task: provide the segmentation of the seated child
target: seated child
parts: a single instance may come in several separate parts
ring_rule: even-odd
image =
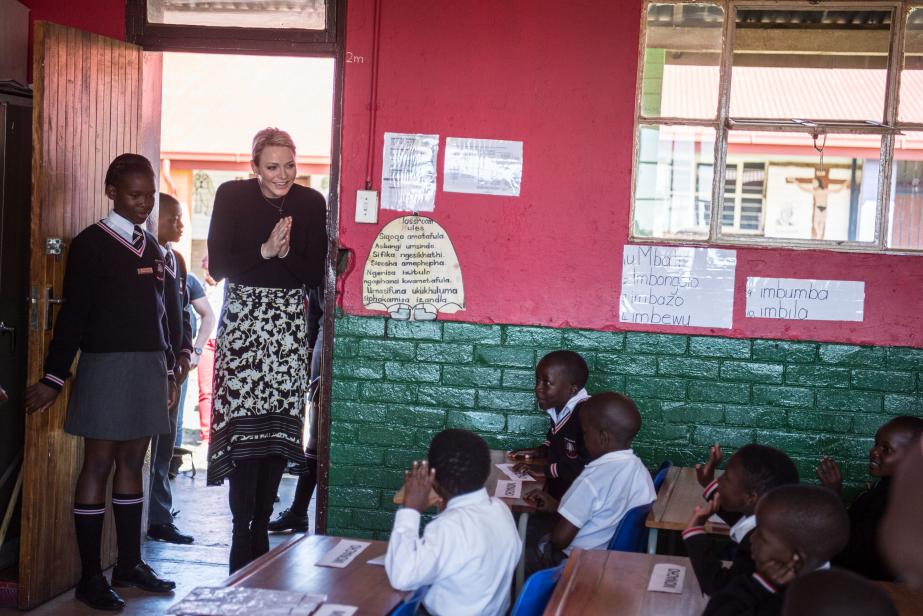
[[[896,577],[884,560],[878,545],[878,530],[886,509],[891,485],[891,479],[912,442],[923,433],[923,419],[909,416],[899,416],[884,424],[876,433],[874,444],[869,453],[868,474],[880,480],[857,497],[849,507],[849,513],[851,525],[849,542],[845,550],[834,558],[835,565],[854,571],[873,580],[892,580]],[[842,489],[842,475],[836,462],[829,458],[823,458],[817,469],[817,475],[822,484],[840,494]]]
[[[531,569],[553,566],[565,558],[576,547],[587,549],[605,549],[612,538],[618,524],[630,509],[653,502],[656,495],[650,473],[630,448],[633,439],[641,427],[641,416],[634,402],[628,397],[618,393],[607,392],[593,395],[583,404],[579,417],[585,441],[591,460],[559,501],[549,492],[536,490],[526,495],[526,499],[543,512],[557,512],[558,516],[550,536],[550,543],[539,546],[536,562],[530,562]]]
[[[923,551],[920,547],[923,543],[923,526],[920,522],[920,513],[923,509],[923,484],[919,481],[923,473],[923,438],[918,437],[910,446],[894,477],[891,497],[881,527],[881,546],[887,563],[910,586],[919,591],[923,591]]]
[[[854,573],[841,569],[834,569],[815,571],[795,580],[786,591],[782,616],[899,616],[889,594],[882,587]]]
[[[738,576],[713,595],[702,616],[763,615],[781,615],[785,588],[797,578],[819,569],[829,568],[829,559],[841,551],[849,539],[849,517],[840,499],[829,490],[819,486],[798,484],[778,487],[765,494],[756,506],[757,527],[751,538],[751,550],[757,572],[748,576]]]
[[[755,509],[759,498],[768,491],[782,485],[799,483],[799,476],[795,464],[784,452],[767,446],[752,444],[740,448],[731,456],[724,474],[710,483],[706,491],[709,502],[705,507],[697,507],[682,535],[696,576],[703,593],[711,595],[727,584],[734,576],[751,574],[756,570],[751,554],[751,537],[756,526]],[[716,513],[731,526],[730,537],[737,545],[731,567],[724,567],[713,536],[706,533],[705,524],[709,517]],[[711,466],[712,475],[716,456],[719,461],[721,457],[720,446],[716,445],[712,450],[707,467]]]
[[[547,458],[542,470],[546,480],[547,491],[556,499],[561,498],[589,460],[579,422],[574,416],[578,414],[580,406],[589,396],[584,387],[588,379],[589,371],[585,360],[578,354],[571,351],[560,350],[549,353],[540,360],[536,368],[535,396],[539,407],[549,414],[550,424],[544,443],[536,448],[516,450],[509,454],[516,460],[527,460],[525,464],[517,465],[517,469],[528,470],[528,461],[534,458]]]
[[[512,515],[507,505],[498,499],[488,495],[484,486],[492,467],[488,446],[482,438],[465,430],[449,429],[439,433],[432,439],[426,461],[414,464],[412,470],[405,472],[404,507],[397,511],[386,554],[385,567],[391,585],[396,589],[407,591],[431,585],[423,600],[424,607],[431,615],[503,615],[509,607],[512,574],[519,560],[522,547]],[[445,507],[424,529],[423,538],[419,536],[420,513],[427,508],[431,489],[437,492]]]

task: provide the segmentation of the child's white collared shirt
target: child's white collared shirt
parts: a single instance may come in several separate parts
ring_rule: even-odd
[[[653,502],[657,497],[649,471],[631,449],[607,453],[587,464],[583,470],[561,499],[557,512],[580,530],[569,546],[563,550],[567,555],[576,547],[584,549],[605,549],[612,538],[618,524],[630,509]]]
[[[421,538],[419,534],[420,513],[413,509],[403,508],[397,511],[385,559],[385,567],[391,585],[398,590],[413,590],[426,585],[431,586],[422,603],[432,615],[503,615],[509,607],[511,578],[520,557],[522,546],[512,515],[507,505],[482,489],[452,498],[442,512],[427,525]]]
[[[585,388],[579,391],[565,403],[565,406],[559,411],[555,408],[545,410],[551,418],[554,426],[556,426],[569,416],[573,410],[577,405],[590,397],[590,396]]]

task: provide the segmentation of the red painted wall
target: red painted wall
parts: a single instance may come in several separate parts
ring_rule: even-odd
[[[433,133],[441,135],[438,189],[434,217],[451,236],[462,266],[468,310],[451,315],[453,320],[622,330],[617,314],[622,248],[628,236],[640,1],[565,3],[549,0],[514,0],[486,3],[460,3],[387,0],[383,2],[374,173],[374,188],[379,189],[383,132]],[[637,326],[637,330],[923,346],[923,329],[918,321],[923,303],[923,257],[767,249],[739,249],[733,330]],[[379,228],[402,213],[381,210],[378,225],[354,224],[355,191],[364,185],[373,33],[373,0],[349,0],[347,50],[365,61],[347,65],[344,121],[341,244],[356,250],[357,263],[345,284],[344,309],[352,314],[370,314],[361,306],[361,279],[364,262]],[[744,318],[746,276],[865,280],[866,288],[865,323],[797,322]],[[512,198],[442,192],[442,162],[446,136],[520,140],[525,143],[521,197]]]
[[[513,0],[463,3],[383,0],[374,173],[374,188],[380,189],[382,138],[384,131],[434,133],[441,135],[440,174],[446,136],[523,140],[524,168],[520,198],[442,193],[440,176],[434,218],[450,233],[462,264],[468,309],[452,319],[478,322],[621,329],[617,316],[622,247],[628,238],[633,120],[641,0],[562,2],[554,0]],[[733,330],[637,327],[649,331],[923,346],[923,330],[918,321],[923,303],[923,257],[767,249],[738,249],[737,287]],[[361,307],[361,278],[364,262],[378,229],[401,213],[381,211],[378,225],[353,224],[356,190],[364,187],[372,55],[374,0],[348,0],[347,50],[364,61],[347,64],[343,123],[341,244],[356,250],[357,264],[345,283],[344,306],[348,313],[371,315]],[[866,281],[866,322],[855,324],[744,319],[744,287],[747,276],[796,277]],[[44,19],[124,39],[125,5],[120,0],[25,0],[35,19]]]

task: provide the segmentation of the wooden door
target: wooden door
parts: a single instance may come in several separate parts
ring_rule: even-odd
[[[157,106],[160,99],[159,64],[145,59],[140,47],[47,22],[35,22],[34,39],[33,181],[30,260],[31,308],[28,348],[28,382],[39,379],[57,307],[47,299],[60,297],[69,241],[81,230],[108,214],[110,204],[104,194],[103,182],[108,163],[120,153],[136,152],[151,156],[156,170],[159,150],[159,109],[146,112],[141,103],[144,88],[153,89]],[[82,460],[82,440],[62,432],[69,390],[69,383],[51,408],[26,418],[20,562],[19,608],[32,608],[73,586],[79,578],[79,566],[72,517],[74,487]],[[110,512],[107,516],[102,565],[107,568],[114,561],[114,531]],[[54,239],[63,240],[63,254],[54,255]]]

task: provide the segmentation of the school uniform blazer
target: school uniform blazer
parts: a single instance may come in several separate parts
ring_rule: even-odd
[[[784,600],[784,589],[777,588],[757,573],[745,576],[738,576],[712,597],[705,609],[702,616],[777,616],[781,614]]]
[[[755,565],[751,552],[751,538],[754,531],[748,532],[738,544],[730,567],[724,567],[716,549],[716,542],[705,531],[704,527],[694,527],[685,530],[682,534],[692,566],[701,589],[704,594],[713,595],[728,584],[733,579],[739,576],[749,576],[755,572]]]

